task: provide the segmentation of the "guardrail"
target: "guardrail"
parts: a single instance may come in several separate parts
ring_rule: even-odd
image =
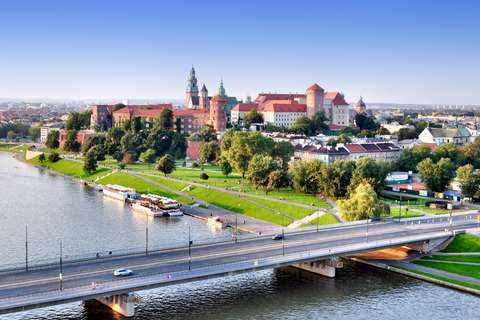
[[[267,259],[273,259],[270,263],[294,261],[299,259],[318,258],[322,256],[318,251],[325,251],[323,255],[341,255],[338,249],[342,247],[351,246],[360,247],[362,250],[369,247],[373,248],[387,246],[392,244],[392,240],[402,239],[402,241],[395,241],[394,244],[417,241],[423,241],[424,237],[420,239],[416,240],[420,236],[436,237],[449,236],[453,236],[455,232],[451,231],[445,232],[434,231],[430,232],[420,232],[404,236],[383,237],[379,239],[372,239],[368,242],[358,240],[354,241],[343,241],[334,245],[323,245],[310,250],[291,250],[282,255],[283,249],[280,241],[278,254],[271,254],[259,255],[254,258],[234,260],[227,263],[219,263],[206,266],[196,267],[186,265],[183,269],[174,269],[146,275],[134,275],[127,278],[123,278],[99,283],[101,287],[114,283],[118,283],[152,277],[166,276],[165,281],[172,275],[187,272],[190,278],[194,278],[203,272],[208,269],[220,269],[215,272],[220,274],[221,271],[227,269],[227,265],[231,269],[236,265],[249,262],[258,261],[263,261],[262,265],[269,265],[264,261]],[[56,290],[36,291],[36,292],[23,295],[18,295],[0,298],[0,301],[4,301],[17,299],[59,292],[61,291],[57,288]],[[63,287],[63,291],[69,291],[83,289],[91,287],[90,285],[83,285],[81,286]],[[185,264],[189,258],[185,257]]]

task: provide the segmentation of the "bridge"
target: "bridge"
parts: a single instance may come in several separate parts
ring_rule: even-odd
[[[289,231],[282,240],[273,241],[271,235],[255,235],[247,234],[235,240],[221,242],[205,241],[168,249],[119,257],[111,257],[85,261],[71,261],[61,264],[39,266],[26,270],[15,270],[0,272],[0,314],[16,312],[84,300],[96,299],[127,316],[133,316],[135,295],[131,292],[196,281],[294,265],[300,266],[321,260],[330,259],[354,254],[404,246],[413,247],[423,251],[427,251],[454,235],[456,231],[477,227],[477,221],[466,216],[458,216],[452,225],[444,219],[425,219],[406,223],[388,222],[353,223],[314,229]],[[114,278],[113,269],[126,268],[134,271],[134,275],[123,278]],[[92,288],[92,282],[98,283],[98,287]]]

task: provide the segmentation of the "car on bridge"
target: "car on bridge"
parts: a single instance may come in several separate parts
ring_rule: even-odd
[[[282,240],[284,238],[283,234],[277,234],[273,236],[272,235],[272,240]]]
[[[118,269],[114,271],[114,276],[128,276],[133,274],[133,271],[132,270],[124,269]]]

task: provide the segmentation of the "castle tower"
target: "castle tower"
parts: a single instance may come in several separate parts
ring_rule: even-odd
[[[199,107],[200,109],[207,108],[209,105],[208,91],[205,86],[205,83],[200,91]]]
[[[226,114],[227,108],[226,104],[227,100],[219,95],[218,95],[210,100],[210,124],[215,128],[217,132],[226,132],[226,118],[227,120]]]
[[[226,92],[223,86],[223,76],[221,79],[221,83],[219,88],[218,91],[218,95],[219,95],[224,98],[226,98],[227,97]]]
[[[318,111],[323,110],[324,110],[323,99],[324,93],[324,89],[319,86],[316,84],[313,85],[307,89],[307,116],[308,118],[312,118]],[[327,116],[330,120],[331,117],[329,113],[330,112],[327,112]]]
[[[188,106],[189,103],[191,99],[191,97],[195,97],[198,96],[198,90],[197,79],[195,75],[195,71],[193,65],[190,72],[190,76],[187,82],[186,95],[186,105]]]

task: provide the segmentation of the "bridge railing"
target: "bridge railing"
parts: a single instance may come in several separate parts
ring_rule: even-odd
[[[312,248],[304,250],[285,247],[285,255],[283,253],[283,249],[280,242],[277,250],[272,253],[259,254],[253,258],[240,258],[231,260],[227,262],[199,265],[199,264],[188,266],[188,257],[185,257],[185,267],[179,268],[153,273],[146,275],[134,275],[127,278],[123,278],[101,282],[98,287],[100,291],[108,291],[116,288],[111,285],[139,279],[155,277],[163,277],[163,280],[168,281],[172,275],[187,272],[189,278],[204,274],[207,269],[219,271],[232,269],[232,266],[244,263],[251,263],[254,261],[260,261],[268,259],[277,259],[274,261],[283,261],[287,257],[292,255],[299,254],[303,257],[310,257],[313,251],[326,250],[335,254],[334,250],[342,247],[363,244],[369,244],[372,246],[379,245],[386,245],[391,244],[393,239],[403,239],[408,242],[408,238],[418,237],[422,235],[431,236],[434,234],[441,235],[453,235],[452,232],[445,232],[433,231],[431,232],[415,232],[411,234],[402,236],[378,237],[372,237],[371,241],[367,242],[360,240],[350,240],[346,239],[333,245],[329,244],[321,244],[312,249]],[[0,301],[17,299],[51,293],[59,292],[58,288],[57,290],[36,291],[36,292],[23,295],[18,295],[0,298]],[[80,289],[91,288],[90,284],[79,286],[63,287],[63,291],[78,290]]]

